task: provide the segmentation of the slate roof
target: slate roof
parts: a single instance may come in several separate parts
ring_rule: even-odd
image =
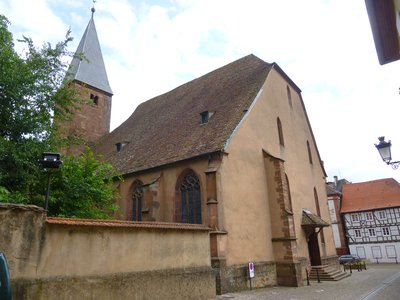
[[[373,210],[394,207],[400,207],[400,185],[394,178],[386,178],[372,181],[348,184],[343,185],[341,214],[342,213]]]
[[[134,112],[126,121],[113,131],[101,139],[94,148],[95,153],[100,154],[122,174],[128,174],[224,150],[228,140],[247,111],[264,83],[270,70],[277,65],[267,63],[253,55],[249,55],[178,87],[171,91],[147,101],[138,106]],[[200,114],[205,111],[214,113],[207,124],[200,124]],[[115,143],[127,143],[120,152],[116,151]]]
[[[74,57],[70,65],[68,78],[87,84],[111,95],[113,94],[109,83],[104,63],[100,45],[97,34],[94,21],[93,14],[90,20],[79,44]]]

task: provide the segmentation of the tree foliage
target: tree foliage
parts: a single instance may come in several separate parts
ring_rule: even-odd
[[[42,206],[46,183],[46,179],[37,162],[43,152],[58,151],[65,143],[53,119],[63,120],[68,119],[76,104],[80,100],[76,90],[69,88],[69,83],[65,80],[68,69],[67,59],[70,54],[67,48],[68,44],[72,39],[69,31],[63,41],[58,43],[53,47],[48,43],[40,47],[36,47],[30,38],[24,37],[19,42],[24,44],[24,51],[20,54],[16,52],[12,34],[8,29],[9,23],[5,16],[0,15],[0,202],[32,203]],[[91,153],[86,151],[82,156],[74,158],[66,158],[65,163],[57,179],[57,184],[52,188],[53,194],[49,213],[53,215],[91,217],[105,217],[113,208],[109,201],[113,195],[113,189],[110,184],[110,176],[114,176],[110,166],[95,159]],[[96,181],[94,176],[106,176]],[[83,187],[77,186],[79,181],[84,183]],[[82,178],[83,169],[86,177]],[[87,211],[93,209],[93,214]],[[107,212],[102,215],[101,210]]]
[[[52,188],[56,190],[51,194],[49,202],[49,210],[57,216],[83,218],[98,218],[102,219],[107,218],[118,208],[114,204],[115,191],[113,178],[118,177],[114,168],[110,165],[106,164],[95,158],[91,150],[87,149],[79,157],[66,157],[60,172],[55,173]]]

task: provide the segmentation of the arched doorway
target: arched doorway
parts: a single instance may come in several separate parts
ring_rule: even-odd
[[[305,233],[307,241],[309,254],[310,262],[312,266],[318,266],[322,264],[318,239],[318,235],[322,228],[329,226],[329,223],[325,222],[318,216],[312,213],[307,209],[303,209],[302,218],[302,227]]]
[[[321,262],[320,249],[319,250],[318,236],[314,228],[314,232],[313,232],[309,234],[307,242],[308,242],[308,248],[309,252],[310,262],[312,266],[318,266],[322,264]]]

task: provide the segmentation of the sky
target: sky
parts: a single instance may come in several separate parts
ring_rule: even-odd
[[[392,141],[392,155],[394,160],[400,160],[400,106],[399,81],[400,61],[381,66],[378,61],[364,0],[279,0],[96,0],[94,18],[110,84],[114,93],[112,107],[111,129],[115,128],[131,115],[138,104],[175,88],[180,85],[251,53],[269,63],[276,62],[302,91],[302,95],[321,157],[328,176],[327,181],[333,181],[334,175],[355,182],[360,182],[385,178],[394,178],[400,182],[400,170],[395,170],[383,163],[374,145],[381,135]],[[93,0],[0,0],[0,13],[5,15],[11,23],[9,29],[17,40],[24,35],[32,38],[38,46],[47,41],[53,44],[64,39],[67,30],[71,29],[74,40],[70,45],[70,50],[74,52],[90,19]]]

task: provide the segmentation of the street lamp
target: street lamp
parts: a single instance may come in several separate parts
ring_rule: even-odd
[[[382,159],[387,165],[392,165],[390,166],[394,169],[396,169],[399,167],[400,163],[400,161],[390,161],[392,160],[391,153],[391,141],[389,140],[388,142],[384,141],[384,136],[378,137],[379,143],[375,145]]]
[[[47,171],[48,175],[47,186],[45,200],[45,209],[47,212],[48,208],[48,200],[50,188],[50,184],[51,170],[54,169],[58,169],[62,163],[61,159],[61,155],[58,153],[52,153],[46,152],[42,154],[42,158],[39,162],[43,169]]]

